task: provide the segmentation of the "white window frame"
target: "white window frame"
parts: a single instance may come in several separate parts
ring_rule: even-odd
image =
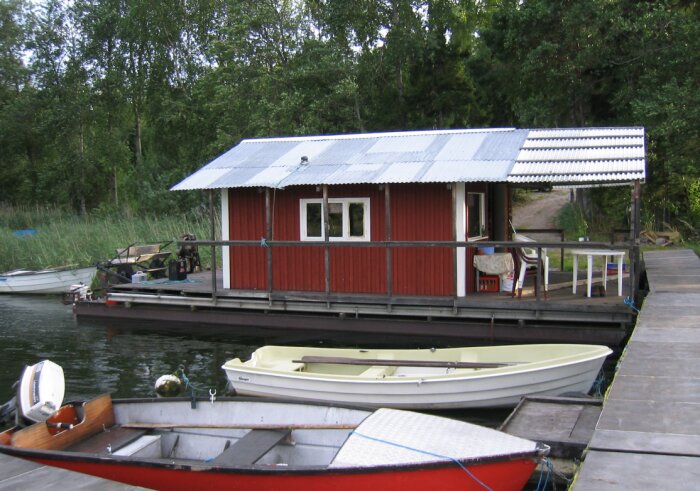
[[[330,237],[329,241],[370,241],[370,198],[328,198],[328,204],[342,204],[342,228],[343,232],[341,237]],[[320,203],[323,208],[323,199],[300,199],[300,241],[314,241],[325,240],[326,227],[325,226],[325,213],[321,214],[321,237],[309,237],[307,233],[307,204]],[[349,208],[350,204],[357,204],[359,203],[364,206],[363,223],[363,236],[350,236],[350,229]]]
[[[484,232],[486,228],[485,205],[485,193],[477,192],[467,192],[465,202],[465,211],[469,210],[468,209],[468,200],[470,195],[474,195],[478,196],[479,202],[479,234],[475,236],[468,236],[469,240],[477,239],[485,237]],[[472,218],[470,214],[467,214],[467,221],[466,232],[469,233]]]

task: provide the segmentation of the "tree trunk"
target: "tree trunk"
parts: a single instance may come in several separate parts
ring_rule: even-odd
[[[135,124],[134,128],[135,132],[134,139],[134,150],[137,169],[138,168],[142,167],[143,161],[142,149],[141,130],[140,112],[137,104],[135,102],[134,107],[134,117],[135,119],[134,124]]]

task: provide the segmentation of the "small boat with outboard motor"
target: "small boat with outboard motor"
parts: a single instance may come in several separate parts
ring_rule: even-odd
[[[405,490],[445,489],[481,490],[486,489],[521,490],[548,449],[543,445],[487,428],[443,417],[393,409],[376,409],[240,397],[198,400],[179,398],[113,400],[108,394],[86,401],[62,403],[62,369],[47,360],[26,369],[18,386],[13,426],[0,434],[0,453],[125,483],[154,489],[173,490],[212,489],[245,490],[260,489],[356,491],[360,489]]]

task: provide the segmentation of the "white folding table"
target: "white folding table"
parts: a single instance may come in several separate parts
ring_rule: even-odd
[[[607,276],[607,264],[609,258],[616,258],[617,266],[618,292],[618,296],[622,296],[622,275],[625,251],[602,249],[572,249],[573,260],[573,294],[576,294],[578,274],[578,260],[579,256],[586,256],[587,260],[587,296],[591,298],[591,292],[593,261],[593,257],[603,257],[604,261],[602,275],[603,287],[606,288]]]

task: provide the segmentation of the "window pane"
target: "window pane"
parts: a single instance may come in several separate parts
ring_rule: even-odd
[[[342,217],[343,207],[342,203],[329,203],[329,213],[330,237],[343,237],[342,222]]]
[[[306,228],[308,237],[322,237],[321,229],[322,217],[322,212],[321,214],[322,207],[321,203],[307,203],[306,208]]]
[[[360,237],[364,236],[364,203],[350,203],[349,206],[350,234],[351,237]]]
[[[468,237],[477,237],[482,235],[483,224],[481,222],[481,194],[471,193],[467,193],[467,210],[468,214],[467,231]]]

